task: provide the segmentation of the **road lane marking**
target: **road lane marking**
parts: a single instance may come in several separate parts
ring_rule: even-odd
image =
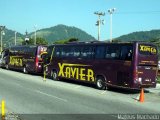
[[[58,99],[65,102],[69,102],[67,100],[59,97],[55,96],[42,92],[38,90],[34,90],[37,92],[44,95]]]
[[[118,115],[115,115],[111,114],[111,116],[117,118],[118,120]]]

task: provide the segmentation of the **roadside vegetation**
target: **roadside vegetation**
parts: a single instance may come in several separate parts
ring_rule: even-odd
[[[160,83],[160,76],[158,76],[157,83]]]
[[[58,40],[52,43],[55,44],[65,44],[71,42],[75,42],[79,41],[78,38],[69,38],[71,39]]]

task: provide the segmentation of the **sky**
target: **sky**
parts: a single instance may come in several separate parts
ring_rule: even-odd
[[[119,37],[119,36],[130,33],[138,31],[147,31],[155,29],[160,29],[160,0],[0,0],[0,25],[5,25],[9,29],[14,30],[23,34],[25,34],[25,31],[31,32],[35,31],[35,25],[37,30],[44,28],[52,27],[59,24],[63,24],[69,26],[74,26],[79,28],[85,31],[89,34],[97,38],[98,34],[98,28],[95,24],[99,17],[93,13],[97,11],[100,12],[105,12],[105,15],[100,18],[105,21],[105,25],[101,25],[101,29],[100,38],[102,40],[106,40],[110,39],[110,15],[107,11],[112,8],[116,8],[112,16],[112,28],[113,38]]]

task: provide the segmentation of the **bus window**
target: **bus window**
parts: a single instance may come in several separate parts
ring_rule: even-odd
[[[56,48],[55,46],[54,57],[60,57],[61,53],[61,49],[58,45]],[[51,56],[53,48],[49,48],[49,53],[48,51],[49,56]]]
[[[108,59],[119,59],[120,53],[120,47],[118,46],[113,45],[115,46],[107,46],[106,50],[106,54],[105,58]]]
[[[132,56],[133,55],[132,51],[133,53],[132,46],[122,46],[121,49],[121,54],[120,59],[123,60],[132,60]]]
[[[68,54],[67,53],[68,51],[66,46],[60,48],[61,54],[62,59],[63,58],[67,57]]]
[[[81,54],[81,57],[84,58],[93,58],[94,52],[93,51],[93,47],[89,46],[85,46],[87,47],[83,47]]]
[[[73,48],[69,46],[68,45],[65,49],[65,57],[69,57],[69,58],[73,57]]]
[[[98,46],[96,47],[95,58],[98,59],[103,59],[104,58],[105,48],[104,46]]]
[[[78,58],[76,57],[80,57],[80,47],[74,47],[73,57]]]
[[[9,50],[6,50],[4,53],[3,57],[5,57],[9,55]]]

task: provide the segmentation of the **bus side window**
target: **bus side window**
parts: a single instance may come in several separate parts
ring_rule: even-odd
[[[58,46],[57,48],[56,46],[55,51],[54,57],[60,57],[61,53],[61,50]],[[52,51],[51,47],[48,51],[48,55],[51,56],[52,52]]]
[[[3,58],[8,56],[9,54],[9,50],[6,50],[2,52],[2,56]]]
[[[129,48],[128,53],[127,59],[130,60],[132,59],[132,50],[130,49]]]
[[[121,53],[121,59],[124,60],[132,60],[132,54],[133,56],[132,51],[132,47],[130,46],[122,46]]]
[[[67,46],[65,50],[66,54],[65,52],[65,57],[69,58],[73,58],[73,47],[71,46]]]
[[[113,59],[118,60],[120,55],[120,47],[118,46],[108,46],[106,49],[106,53],[105,58],[108,59]]]
[[[81,57],[84,58],[90,59],[93,58],[94,53],[93,48],[92,46],[87,46],[83,47],[81,54]]]
[[[103,46],[97,46],[95,53],[95,58],[98,59],[103,59],[105,54],[104,55],[105,51],[105,47]]]
[[[76,47],[74,48],[73,57],[77,58],[80,57],[80,49],[82,48],[78,47]]]

